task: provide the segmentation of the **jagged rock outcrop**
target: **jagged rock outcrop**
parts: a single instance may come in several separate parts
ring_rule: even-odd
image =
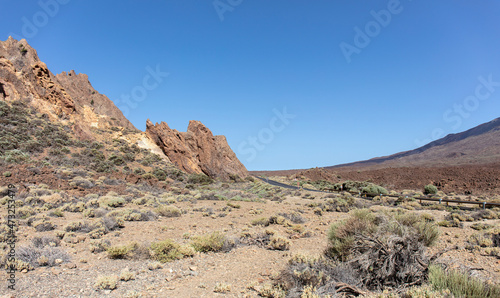
[[[36,51],[24,40],[18,41],[10,37],[5,41],[0,41],[0,100],[20,100],[37,108],[37,110],[59,119],[68,120],[75,123],[73,127],[76,133],[83,138],[91,138],[90,127],[107,128],[114,126],[121,127],[137,132],[138,131],[114,104],[104,95],[98,93],[91,85],[86,75],[82,74],[76,75],[73,70],[67,74],[64,72],[56,76],[51,73],[46,64],[40,61]]]
[[[53,106],[54,112],[57,116],[63,118],[75,112],[75,104],[71,96],[67,94],[62,86],[58,84],[55,78],[44,63],[39,60],[36,51],[28,45],[25,40],[18,41],[10,37],[6,42],[0,42],[0,83],[2,91],[2,100],[19,100],[30,101],[38,99],[45,101]]]
[[[81,73],[77,74],[72,69],[69,73],[63,72],[55,76],[57,80],[73,98],[77,104],[83,108],[85,106],[91,109],[95,114],[108,116],[111,121],[110,125],[122,127],[135,131],[139,131],[135,127],[123,114],[108,97],[96,91],[91,84],[87,75]]]
[[[187,132],[180,132],[170,127],[164,122],[154,124],[148,119],[146,125],[146,134],[159,146],[167,157],[182,170],[188,173],[203,173],[213,178],[219,178],[223,180],[228,180],[231,175],[236,175],[242,178],[248,176],[248,172],[242,163],[238,159],[229,146],[224,136],[214,136],[210,130],[199,121],[190,120]]]

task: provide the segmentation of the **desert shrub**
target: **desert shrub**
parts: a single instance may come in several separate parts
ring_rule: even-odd
[[[113,290],[117,288],[118,278],[117,276],[99,276],[97,279],[96,283],[94,285],[95,288],[99,290]]]
[[[446,216],[445,217],[446,220],[453,221],[465,222],[466,221],[474,221],[474,218],[471,216],[462,211],[452,211]]]
[[[204,185],[213,183],[214,181],[212,178],[202,173],[198,174],[192,174],[188,176],[187,182],[193,184],[200,184]]]
[[[437,187],[431,184],[429,184],[424,187],[424,194],[437,194],[438,190]]]
[[[295,224],[299,224],[307,222],[306,221],[299,212],[295,212],[291,213],[279,213],[278,215],[283,217],[291,222]]]
[[[156,212],[160,215],[164,217],[180,217],[182,213],[180,209],[174,206],[170,206],[160,205],[156,210]]]
[[[104,196],[98,199],[102,207],[106,206],[115,208],[123,206],[126,202],[125,199],[124,199],[120,197],[108,196]]]
[[[60,248],[59,247],[51,246],[50,242],[45,245],[42,246],[40,243],[37,243],[38,246],[31,245],[27,246],[22,246],[16,249],[16,259],[29,264],[33,267],[48,266],[50,267],[58,265],[62,263],[69,262],[70,258],[69,254]],[[60,243],[58,242],[51,242],[52,243]]]
[[[106,249],[109,258],[112,259],[123,259],[127,258],[129,253],[133,248],[131,245],[124,245],[120,246],[111,246]]]
[[[344,221],[336,223],[331,227],[328,236],[329,244],[325,254],[335,260],[343,260],[358,274],[364,286],[371,290],[380,289],[387,286],[397,286],[409,283],[420,284],[426,279],[426,270],[429,259],[426,253],[425,247],[432,244],[437,240],[439,233],[435,225],[416,215],[410,213],[390,214],[373,214],[367,209],[354,211],[350,217]]]
[[[149,210],[145,211],[133,209],[127,209],[123,210],[119,210],[113,211],[107,214],[110,218],[111,217],[119,218],[125,221],[150,221],[155,220],[157,219],[157,215],[153,212]]]
[[[167,177],[167,173],[163,170],[158,168],[155,168],[152,173],[157,179],[161,181],[165,181]]]
[[[93,253],[98,253],[106,251],[111,246],[111,242],[108,240],[98,239],[100,240],[91,240],[90,245],[90,251]]]
[[[344,297],[343,294],[355,296],[362,294],[362,291],[357,288],[361,286],[361,282],[354,271],[346,265],[338,265],[330,259],[322,257],[311,256],[309,255],[299,254],[292,257],[285,268],[278,276],[276,284],[267,291],[269,293],[276,293],[284,298],[287,290],[286,297]],[[267,297],[276,297],[274,296],[264,296]]]
[[[24,206],[16,210],[16,217],[18,218],[25,219],[36,214],[37,213],[35,209],[31,207],[27,206]]]
[[[251,222],[252,225],[258,225],[267,226],[271,223],[270,222],[269,218],[265,217],[258,217],[260,218],[253,219]]]
[[[342,183],[338,183],[334,185],[334,189],[337,191],[344,190],[342,191],[353,192],[361,192],[363,188],[368,186],[372,183],[367,182],[353,181],[348,180]]]
[[[133,173],[137,175],[141,175],[145,174],[145,170],[141,168],[135,168],[133,171]]]
[[[270,240],[269,247],[274,250],[280,250],[284,251],[285,250],[289,250],[290,245],[290,241],[286,238],[275,234],[271,236]]]
[[[95,227],[87,222],[83,221],[76,221],[78,222],[74,222],[70,223],[64,227],[64,230],[67,232],[74,232],[87,233],[93,230]]]
[[[136,275],[127,268],[126,268],[121,271],[119,278],[122,281],[127,281],[134,280]]]
[[[454,270],[445,271],[440,267],[436,265],[431,265],[429,268],[429,282],[435,290],[449,289],[455,297],[478,297],[476,298],[500,297],[500,286],[492,284],[488,284],[484,283],[479,280],[458,271]]]
[[[329,246],[327,249],[327,254],[331,257],[337,258],[345,260],[349,255],[353,245],[354,245],[355,235],[371,234],[376,231],[375,219],[376,219],[375,215],[368,209],[361,209],[352,211],[351,217],[344,221],[338,222],[330,226],[328,233]]]
[[[9,150],[4,152],[3,156],[0,156],[0,157],[8,163],[26,163],[30,161],[30,155],[18,149],[12,149],[14,150]]]
[[[124,227],[124,224],[123,219],[110,216],[106,215],[101,218],[101,222],[103,227],[104,227],[106,233],[109,232],[119,229]]]
[[[46,220],[38,222],[37,222],[32,225],[35,229],[38,232],[42,232],[54,230],[56,227],[54,224],[49,221],[44,221]]]
[[[499,217],[497,213],[491,210],[487,209],[484,209],[474,212],[470,215],[474,220],[491,219],[496,219]]]
[[[195,252],[193,248],[189,246],[182,246],[169,239],[158,242],[152,244],[150,248],[151,257],[155,260],[164,263],[184,258],[185,257],[189,257],[193,256]]]
[[[156,175],[155,177],[152,173],[146,173],[142,175],[141,174],[141,178],[145,180],[156,179]]]
[[[227,284],[223,282],[217,282],[215,286],[213,291],[216,293],[227,293],[231,292],[231,285]]]
[[[384,188],[380,186],[370,183],[370,184],[362,188],[361,191],[363,193],[375,195],[383,195],[388,194],[388,191]]]
[[[242,206],[233,202],[229,202],[228,201],[227,206],[235,209],[240,209],[241,207]]]
[[[471,235],[468,240],[468,242],[474,246],[487,247],[493,246],[493,242],[491,238],[484,234],[481,234],[477,233],[472,235]]]
[[[31,244],[36,248],[43,248],[46,246],[56,247],[60,245],[60,239],[50,236],[42,236],[40,237],[33,237],[31,241]]]
[[[191,244],[196,251],[205,252],[218,252],[222,251],[225,252],[229,251],[236,245],[234,240],[229,239],[226,235],[220,232],[216,231],[202,236],[196,236],[192,238]]]

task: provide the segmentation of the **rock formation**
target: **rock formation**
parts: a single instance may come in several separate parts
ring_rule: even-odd
[[[108,116],[111,121],[111,126],[120,126],[134,131],[138,131],[132,124],[108,97],[96,91],[92,86],[86,74],[76,74],[74,70],[72,70],[68,73],[64,72],[55,76],[57,80],[66,90],[79,105],[89,107],[95,114]]]
[[[17,41],[11,37],[5,41],[0,41],[0,100],[11,101],[20,101],[34,108],[36,112],[45,114],[53,121],[61,121],[67,125],[72,125],[74,135],[81,140],[94,140],[99,138],[94,128],[105,129],[113,128],[113,131],[121,131],[115,127],[137,134],[136,139],[147,139],[146,134],[153,141],[152,145],[159,148],[147,148],[153,151],[162,152],[181,169],[189,173],[203,173],[214,178],[229,179],[234,175],[245,177],[249,174],[229,146],[224,136],[213,136],[212,132],[198,121],[191,121],[187,132],[178,132],[169,128],[165,122],[155,125],[148,120],[146,133],[142,133],[134,127],[110,99],[96,91],[85,74],[77,74],[72,69],[69,73],[63,72],[55,76],[51,73],[46,64],[40,61],[36,52],[25,40]],[[134,139],[129,132],[126,139],[130,141]]]
[[[247,170],[239,160],[229,146],[224,136],[214,136],[210,130],[198,121],[190,121],[187,132],[180,132],[170,127],[164,122],[154,124],[148,119],[146,125],[146,133],[163,151],[168,158],[182,170],[188,173],[203,173],[213,178],[219,178],[223,180],[228,180],[232,175],[236,175],[242,178],[248,176]]]
[[[73,70],[68,74],[64,73],[55,76],[51,73],[46,64],[40,61],[36,51],[24,40],[18,41],[10,37],[5,41],[0,41],[0,100],[20,100],[37,108],[37,110],[50,116],[75,123],[74,129],[78,131],[78,135],[91,136],[90,127],[107,128],[114,126],[138,132],[136,128],[125,118],[120,110],[105,96],[98,93],[91,85],[86,75],[82,74],[76,75]]]

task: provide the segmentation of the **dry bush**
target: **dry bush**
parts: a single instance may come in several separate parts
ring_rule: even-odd
[[[95,284],[94,285],[95,288],[99,290],[113,290],[117,288],[117,284],[119,279],[117,276],[99,276]]]
[[[156,211],[158,214],[164,217],[180,217],[182,213],[180,209],[174,206],[166,206],[162,205],[157,208]]]
[[[32,245],[26,246],[22,246],[16,249],[16,259],[29,264],[34,267],[44,266],[48,266],[50,267],[65,263],[70,261],[70,257],[68,253],[57,246],[59,245],[59,241],[54,238],[46,237],[48,238],[43,237],[41,238],[37,238],[32,240]]]
[[[283,289],[287,291],[287,297],[303,297],[308,287],[315,287],[314,294],[323,297],[330,295],[335,298],[338,295],[359,295],[363,292],[357,287],[361,286],[361,282],[354,271],[346,265],[342,265],[338,266],[333,260],[323,257],[316,257],[307,255],[299,254],[290,259],[287,266],[280,274],[277,280],[274,288]]]
[[[220,232],[216,231],[202,236],[196,236],[192,237],[191,245],[195,248],[196,251],[205,252],[227,252],[236,246],[235,240],[229,238],[224,234]]]
[[[170,239],[166,239],[166,240],[158,242],[152,244],[150,248],[152,258],[157,261],[164,263],[184,258],[185,257],[191,257],[195,254],[195,250],[191,247],[186,245],[180,245]]]
[[[432,245],[438,239],[439,231],[434,224],[426,221],[425,218],[412,213],[382,214],[374,214],[367,210],[355,210],[347,220],[334,224],[329,231],[329,245],[325,254],[335,260],[341,260],[355,271],[363,286],[371,290],[377,290],[387,287],[395,287],[417,285],[425,281],[429,259],[426,253],[426,246]]]

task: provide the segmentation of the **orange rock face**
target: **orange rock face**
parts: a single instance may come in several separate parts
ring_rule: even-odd
[[[242,163],[238,159],[229,146],[224,136],[214,136],[211,131],[200,122],[192,120],[189,124],[187,132],[180,132],[174,129],[170,129],[168,125],[164,122],[154,124],[148,119],[146,125],[146,133],[163,151],[166,156],[181,169],[188,173],[203,173],[213,178],[219,178],[223,180],[229,180],[231,175],[236,175],[242,178],[248,176],[248,172]]]

